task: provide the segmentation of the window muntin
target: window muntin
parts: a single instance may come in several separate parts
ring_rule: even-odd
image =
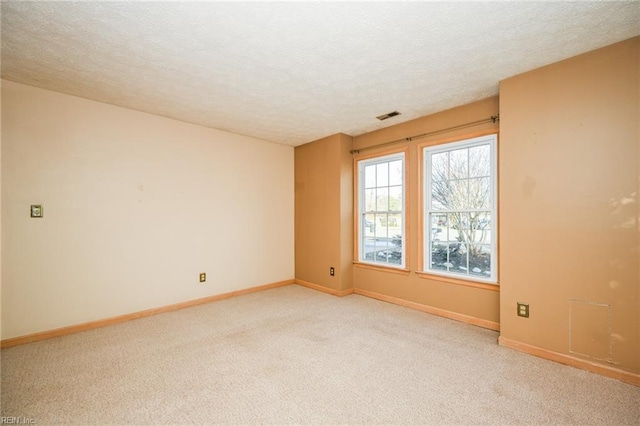
[[[358,161],[358,181],[359,201],[358,205],[359,249],[359,261],[384,266],[404,268],[405,264],[405,251],[404,247],[405,223],[404,207],[405,169],[404,153],[400,153]]]
[[[468,140],[424,148],[423,152],[424,164],[424,240],[425,249],[424,270],[431,273],[459,278],[493,283],[497,282],[496,234],[497,225],[496,216],[496,190],[497,184],[496,161],[496,134]]]

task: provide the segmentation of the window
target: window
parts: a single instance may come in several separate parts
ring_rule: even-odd
[[[404,153],[391,155],[358,161],[358,211],[359,261],[373,264],[403,268],[405,264],[405,250],[403,244],[405,232],[404,207]]]
[[[458,142],[424,148],[423,152],[424,164],[424,270],[431,273],[478,281],[497,283],[496,234],[496,135],[490,135]]]

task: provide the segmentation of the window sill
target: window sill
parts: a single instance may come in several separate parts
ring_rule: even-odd
[[[377,270],[377,271],[393,273],[403,275],[409,275],[410,271],[409,269],[399,268],[387,266],[378,265],[354,261],[353,263],[355,267],[366,269]]]
[[[417,271],[416,273],[420,278],[460,285],[468,286],[478,288],[495,291],[499,291],[500,287],[498,283],[488,283],[477,281],[458,279],[454,278],[430,273],[421,271]]]

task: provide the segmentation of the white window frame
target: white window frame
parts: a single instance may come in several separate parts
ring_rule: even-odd
[[[358,230],[358,262],[376,266],[403,269],[406,267],[406,230],[407,226],[406,221],[406,160],[405,151],[396,153],[358,160],[357,159],[358,181],[358,200],[357,221],[356,225]],[[365,193],[366,185],[364,173],[366,166],[388,163],[400,160],[402,161],[402,196],[401,211],[379,211],[375,210],[369,211],[365,211]],[[367,224],[364,218],[368,214],[400,214],[402,223],[401,230],[402,245],[401,252],[401,264],[364,259],[366,255],[364,244]]]
[[[423,147],[423,197],[424,203],[422,207],[423,211],[423,272],[439,276],[492,284],[498,284],[497,232],[498,226],[497,208],[498,204],[497,199],[498,174],[497,167],[497,133],[484,136],[453,142],[432,146]],[[431,167],[432,155],[462,149],[489,144],[490,149],[490,187],[491,201],[487,209],[453,209],[445,210],[433,208],[431,187],[432,183],[432,172]],[[468,262],[466,273],[445,271],[432,268],[432,252],[431,243],[436,232],[431,225],[431,214],[453,213],[451,212],[490,212],[490,275],[486,277],[470,274],[468,270]]]

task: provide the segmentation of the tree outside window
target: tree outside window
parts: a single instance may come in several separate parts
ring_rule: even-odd
[[[425,167],[425,221],[426,227],[425,270],[496,282],[495,235],[495,135],[484,137],[424,149]]]

